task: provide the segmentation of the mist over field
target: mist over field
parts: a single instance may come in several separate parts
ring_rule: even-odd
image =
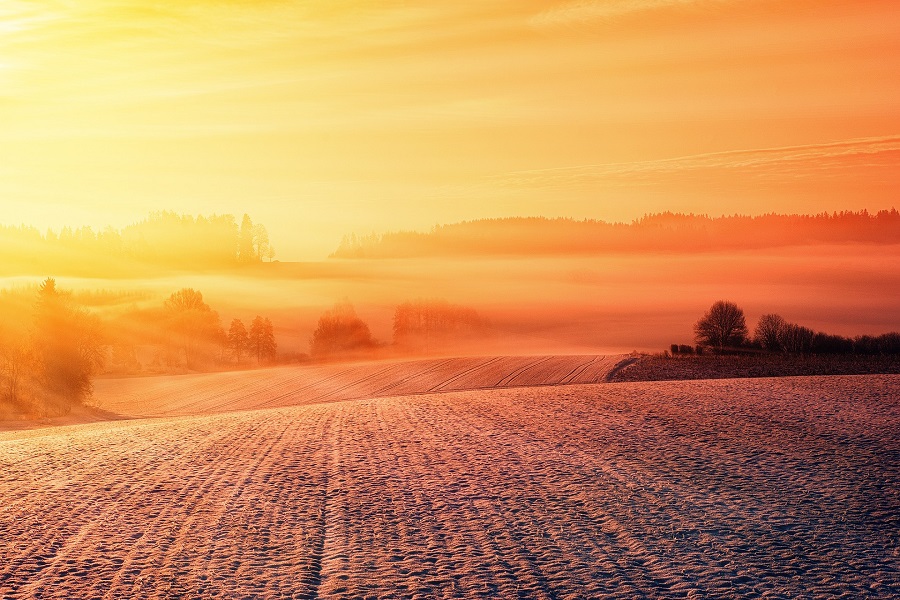
[[[596,351],[661,350],[673,342],[692,343],[692,324],[710,302],[721,297],[739,301],[752,320],[770,311],[813,327],[844,335],[877,334],[896,329],[900,314],[896,299],[900,293],[900,246],[843,245],[700,253],[541,257],[428,258],[393,260],[358,259],[299,263],[276,262],[224,273],[196,273],[135,279],[58,278],[61,286],[77,291],[116,290],[122,294],[110,304],[86,298],[100,314],[112,315],[132,307],[160,304],[171,292],[186,287],[197,288],[226,321],[265,313],[273,319],[283,348],[305,353],[319,314],[337,301],[348,299],[369,324],[376,339],[390,343],[395,306],[418,298],[438,298],[474,308],[489,322],[492,335],[484,347],[487,353],[498,349]],[[38,277],[20,277],[1,280],[3,287],[35,286]]]

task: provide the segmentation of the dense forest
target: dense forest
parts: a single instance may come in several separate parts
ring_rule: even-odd
[[[717,217],[669,212],[649,215],[629,223],[609,223],[597,220],[550,219],[541,217],[476,220],[437,226],[427,233],[407,231],[359,236],[353,234],[345,236],[332,258],[405,258],[430,256],[594,254],[624,252],[689,252],[761,248],[803,245],[862,243],[871,244],[900,244],[900,212],[892,209],[871,214],[866,211],[796,215],[770,214],[753,217],[740,215]]]
[[[4,275],[31,274],[50,271],[62,275],[116,275],[143,268],[188,271],[207,268],[221,268],[270,261],[276,256],[264,225],[253,223],[248,215],[244,215],[239,225],[233,215],[190,216],[169,212],[157,212],[140,221],[119,230],[111,227],[96,231],[89,227],[49,230],[43,233],[31,226],[0,226],[0,264]]]

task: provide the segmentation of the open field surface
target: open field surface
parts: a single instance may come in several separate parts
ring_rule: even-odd
[[[565,355],[561,356],[504,356],[451,358],[313,366],[285,367],[252,371],[134,378],[102,379],[96,382],[93,404],[105,411],[124,416],[174,416],[266,408],[365,398],[490,388],[603,382],[620,361],[625,360],[624,356]]]
[[[0,433],[0,597],[15,598],[365,598],[448,597],[503,598],[770,597],[774,598],[897,597],[900,586],[900,376],[859,376],[555,386],[406,395],[207,415],[123,421]]]

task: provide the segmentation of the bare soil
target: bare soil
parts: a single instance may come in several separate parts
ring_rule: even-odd
[[[0,598],[675,598],[894,598],[900,591],[900,375],[877,375],[524,387],[410,394],[342,401],[333,399],[265,409],[215,412],[242,405],[216,381],[196,393],[196,406],[216,413],[126,420],[0,433]],[[268,381],[248,371],[244,396]],[[188,411],[188,403],[173,402],[171,411]],[[215,408],[212,391],[218,388],[222,404]]]

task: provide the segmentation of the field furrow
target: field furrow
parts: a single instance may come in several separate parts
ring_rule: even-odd
[[[96,382],[93,405],[115,414],[132,417],[157,417],[191,415],[278,407],[365,398],[489,388],[602,382],[622,357],[592,356],[511,356],[506,357],[432,359],[397,362],[376,362],[347,365],[328,365],[272,368],[241,372],[100,380]]]
[[[900,375],[522,387],[384,397],[198,416],[124,421],[0,434],[0,598],[235,598],[536,598],[735,597],[886,598],[900,595]],[[576,362],[478,359],[449,372],[452,360],[411,367],[382,365],[372,380],[384,390],[383,375],[416,379],[423,372],[451,385],[479,369],[487,378],[497,367],[520,379],[593,377],[595,359],[583,356]],[[357,385],[361,377],[352,371],[334,377],[344,385]]]

